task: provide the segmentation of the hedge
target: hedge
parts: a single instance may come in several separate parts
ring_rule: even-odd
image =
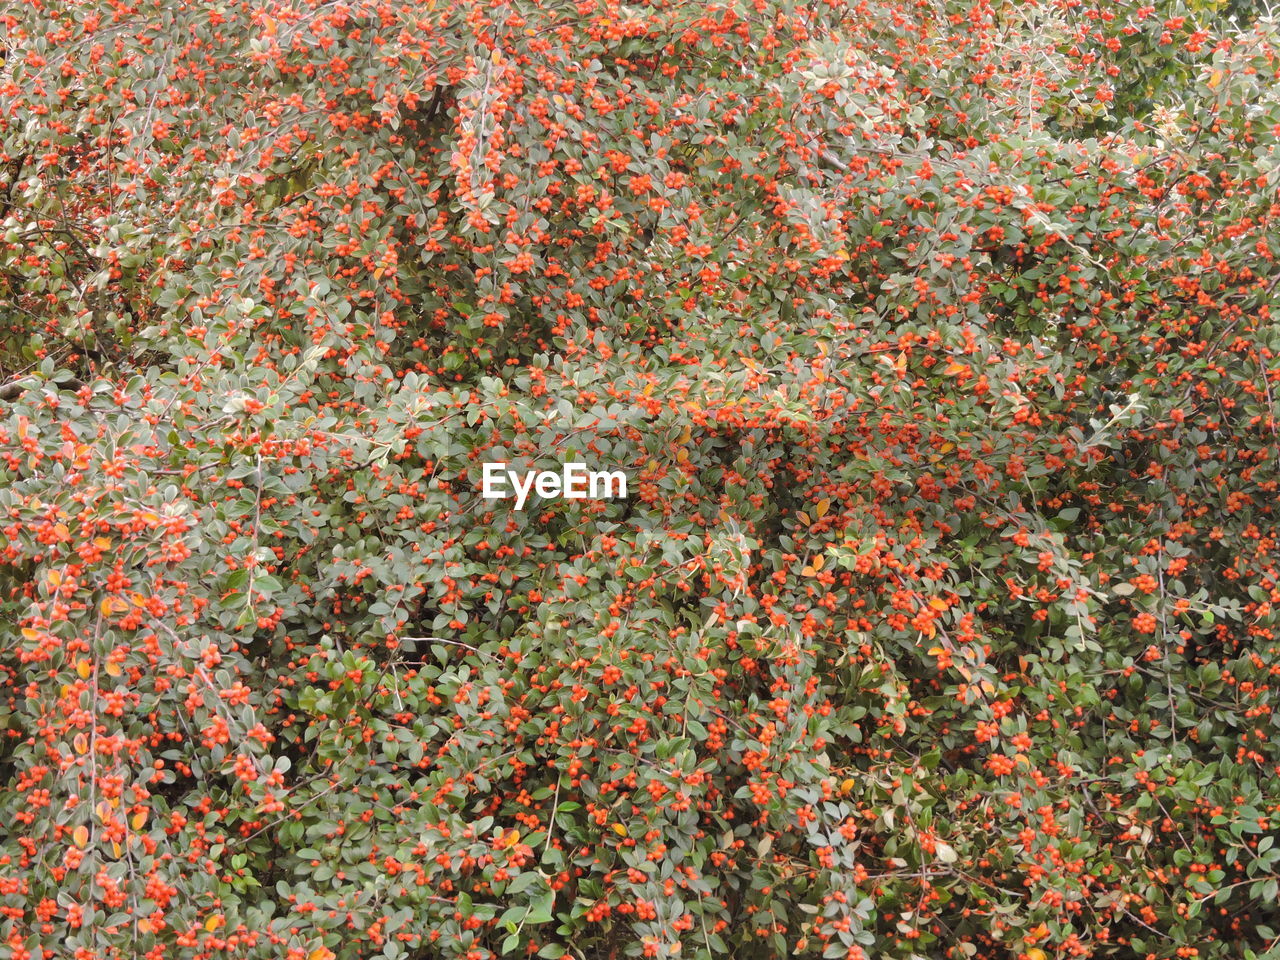
[[[0,959],[418,960],[839,957],[852,959],[1280,958],[1277,701],[1280,283],[1280,25],[1248,4],[1074,0],[650,0],[28,0],[0,15],[0,824]],[[482,498],[483,463],[549,471],[575,461],[629,477],[624,499]]]

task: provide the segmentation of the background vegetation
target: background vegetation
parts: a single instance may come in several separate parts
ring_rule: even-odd
[[[33,0],[0,6],[0,681],[0,958],[741,958],[1274,958],[1278,956],[1277,482],[1280,37],[1273,19],[1239,4],[1065,0],[618,2],[547,0]],[[570,458],[632,474],[628,501],[543,501],[521,513],[477,495],[482,461],[551,468]]]

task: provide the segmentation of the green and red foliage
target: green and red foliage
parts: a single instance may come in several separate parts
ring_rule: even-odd
[[[1280,27],[1229,5],[1092,1],[745,2],[29,0],[0,8],[6,40],[0,72],[0,684],[0,958],[487,958],[491,957],[1242,958],[1277,956],[1280,543],[1277,538],[1280,245]],[[521,513],[478,495],[480,463],[508,459],[548,467],[575,458],[632,475],[628,500],[537,502]]]

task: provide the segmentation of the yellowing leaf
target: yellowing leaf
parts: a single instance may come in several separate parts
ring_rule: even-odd
[[[147,918],[143,918],[138,921],[137,927],[140,932],[144,933],[148,933],[152,932],[152,926],[150,920]]]
[[[1216,89],[1221,82],[1225,74],[1223,70],[1219,69],[1213,71],[1207,83],[1208,86],[1212,89]]]
[[[147,819],[147,811],[143,810],[134,814],[130,821],[131,825],[134,830],[140,830],[145,826]]]
[[[896,358],[889,357],[888,355],[881,355],[878,361],[893,369],[897,373],[901,375],[905,372],[906,364],[906,355],[903,353]]]
[[[73,747],[78,754],[85,754],[88,750],[88,739],[84,733],[78,733],[73,739]]]
[[[624,837],[627,836],[627,829],[623,824],[615,823],[612,827],[614,833],[620,837]]]
[[[109,676],[118,677],[122,675],[123,671],[119,664],[112,662],[108,662],[105,667],[105,671]]]
[[[88,679],[91,673],[91,664],[86,660],[82,659],[77,662],[75,669],[79,677],[83,679]]]
[[[817,503],[815,507],[815,515],[817,518],[821,518],[826,515],[831,505],[831,502],[829,498],[824,498]]]
[[[327,948],[322,946],[311,951],[308,955],[307,960],[334,960],[335,954]]]
[[[76,847],[82,848],[88,843],[89,837],[89,832],[86,826],[82,825],[75,828],[72,834],[72,841]]]
[[[936,611],[944,611],[948,609],[948,605],[946,601],[938,597],[932,597],[929,601],[929,606]]]
[[[204,929],[208,932],[212,932],[216,930],[226,922],[222,915],[213,915],[208,918],[204,925]]]

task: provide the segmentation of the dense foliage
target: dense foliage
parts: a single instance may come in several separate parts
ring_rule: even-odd
[[[612,0],[13,0],[0,7],[0,685],[0,957],[11,958],[781,958],[1280,957],[1280,751],[1276,750],[1280,544],[1277,534],[1280,250],[1280,27],[1241,4],[1070,0],[616,2]],[[549,469],[571,459],[631,474],[627,500],[482,501],[478,473],[488,459]]]

